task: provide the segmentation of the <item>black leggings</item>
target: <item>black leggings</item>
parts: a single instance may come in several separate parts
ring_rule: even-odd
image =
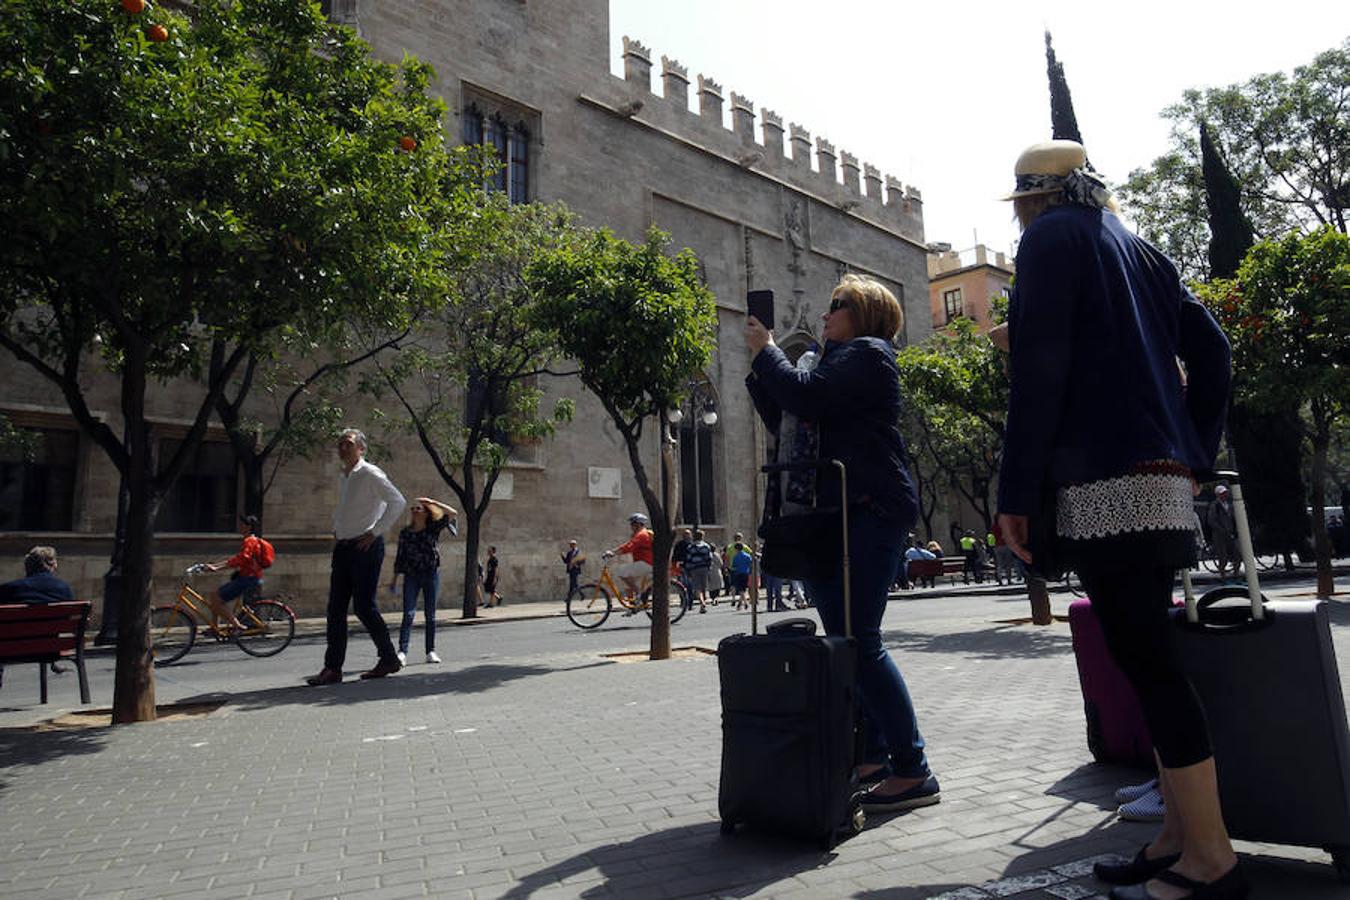
[[[1101,623],[1110,654],[1136,690],[1158,755],[1165,768],[1179,768],[1200,763],[1213,756],[1204,711],[1188,678],[1184,673],[1169,617],[1175,573],[1172,568],[1107,568],[1081,567],[1080,578]]]

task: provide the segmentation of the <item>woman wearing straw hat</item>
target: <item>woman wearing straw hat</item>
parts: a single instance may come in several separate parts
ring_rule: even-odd
[[[1009,197],[1023,229],[1009,319],[1011,389],[999,489],[999,521],[1006,540],[1018,557],[1033,565],[1027,516],[1047,514],[1053,497],[1056,551],[1077,570],[1102,623],[1110,652],[1138,693],[1153,738],[1165,803],[1162,832],[1127,864],[1095,866],[1096,877],[1115,884],[1111,898],[1240,898],[1248,892],[1222,819],[1212,752],[1203,709],[1180,665],[1168,619],[1175,570],[1193,563],[1192,506],[1195,479],[1213,468],[1222,431],[1230,378],[1229,344],[1213,318],[1181,283],[1173,263],[1122,225],[1104,182],[1087,167],[1084,147],[1073,141],[1053,141],[1028,147],[1015,166],[1016,189]],[[1187,382],[1184,392],[1177,359],[1185,364]]]
[[[453,536],[457,534],[456,510],[446,504],[428,497],[419,497],[409,508],[411,523],[400,531],[393,576],[389,585],[390,593],[395,592],[398,576],[403,574],[403,615],[400,629],[398,656],[400,663],[406,663],[419,591],[424,599],[425,641],[426,660],[433,665],[442,660],[435,650],[435,614],[439,580],[440,555],[437,545],[441,532],[448,528]]]

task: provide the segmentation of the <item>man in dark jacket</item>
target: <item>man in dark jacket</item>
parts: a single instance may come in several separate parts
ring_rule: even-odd
[[[17,603],[40,604],[75,600],[74,592],[69,584],[54,574],[57,567],[57,555],[54,548],[47,546],[34,546],[24,557],[25,577],[0,584],[0,603]],[[52,663],[52,671],[59,673],[64,671]],[[0,685],[3,681],[3,667],[0,665]]]

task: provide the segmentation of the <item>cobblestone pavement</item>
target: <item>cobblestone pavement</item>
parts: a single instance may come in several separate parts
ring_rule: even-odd
[[[714,656],[619,665],[597,651],[611,643],[644,646],[644,628],[577,639],[562,618],[446,630],[443,667],[417,665],[384,680],[317,689],[294,685],[318,656],[315,643],[257,663],[277,666],[270,685],[234,692],[210,715],[133,726],[36,732],[16,726],[0,730],[0,896],[8,898],[303,898],[809,897],[1073,900],[1105,893],[1089,874],[1093,858],[1133,853],[1152,827],[1117,822],[1109,795],[1139,773],[1090,763],[1067,624],[1038,628],[1004,622],[1026,608],[991,596],[924,597],[890,604],[886,636],[909,681],[944,797],[940,806],[870,820],[865,831],[828,854],[806,845],[748,833],[722,837],[715,817],[721,729]],[[1350,897],[1319,849],[1240,845],[1259,898]],[[717,635],[745,629],[747,621],[722,612],[681,623],[680,641],[713,647]],[[4,725],[27,724],[44,716],[33,697],[15,697],[7,675]],[[1335,605],[1336,641],[1343,661],[1350,657],[1350,608]],[[1296,583],[1279,593],[1307,592]]]

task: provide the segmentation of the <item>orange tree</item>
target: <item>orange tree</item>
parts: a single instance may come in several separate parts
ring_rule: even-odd
[[[1299,410],[1305,436],[1312,446],[1311,489],[1312,524],[1318,575],[1318,596],[1329,597],[1334,593],[1329,542],[1324,516],[1329,451],[1337,429],[1350,413],[1350,272],[1350,237],[1328,226],[1307,234],[1292,233],[1281,239],[1258,244],[1246,255],[1235,280],[1220,280],[1201,286],[1201,295],[1218,317],[1232,341],[1237,390],[1257,408]]]
[[[583,385],[597,397],[624,439],[633,472],[653,525],[653,601],[650,658],[669,658],[669,562],[673,539],[676,485],[667,411],[677,407],[693,378],[707,366],[715,340],[717,318],[713,295],[702,282],[697,257],[687,248],[671,258],[664,253],[669,237],[653,227],[642,245],[635,246],[603,229],[586,239],[545,252],[530,265],[526,275],[534,296],[533,322],[556,336],[558,349],[575,362]],[[661,492],[653,485],[642,456],[642,435],[648,422],[657,426],[661,449]]]
[[[318,340],[352,316],[398,323],[413,305],[441,293],[443,221],[452,214],[441,142],[443,106],[427,94],[430,70],[412,60],[397,68],[375,61],[351,31],[329,25],[316,4],[288,0],[196,0],[189,19],[157,7],[125,6],[103,0],[0,0],[0,345],[55,386],[84,433],[107,454],[129,488],[113,719],[119,723],[155,717],[148,616],[154,517],[161,499],[194,453],[223,390],[250,355],[268,356],[283,337],[307,334]],[[156,462],[146,400],[159,383],[174,381],[191,424],[176,454]],[[111,376],[118,386],[121,428],[105,423],[91,391]],[[418,141],[411,153],[399,144],[405,135]]]

